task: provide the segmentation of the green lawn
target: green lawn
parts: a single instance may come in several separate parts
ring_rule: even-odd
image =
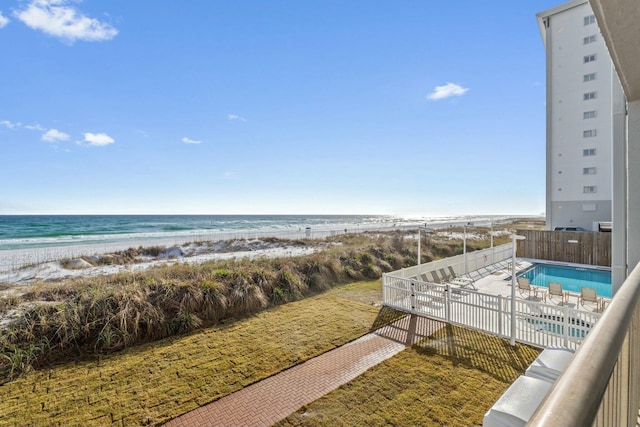
[[[453,425],[458,426],[481,425],[484,414],[508,387],[536,357],[540,351],[520,344],[513,348],[505,341],[479,332],[449,326],[438,331],[420,344],[406,350],[376,366],[354,380],[303,408],[278,424],[282,426],[438,426]]]
[[[394,319],[398,314],[378,306],[381,298],[380,281],[376,280],[339,287],[317,296],[273,308],[250,317],[208,328],[187,335],[138,346],[108,356],[72,362],[37,371],[0,387],[0,426],[36,425],[159,425],[173,418],[350,341]],[[293,414],[279,424],[286,425],[462,425],[481,424],[483,414],[509,385],[535,358],[538,351],[525,346],[510,347],[507,342],[481,333],[446,326],[421,343],[380,364],[344,386]]]
[[[251,317],[205,329],[189,334],[131,348],[116,354],[62,365],[30,373],[25,377],[0,386],[0,426],[29,425],[157,425],[301,362],[344,344],[368,332],[375,321],[380,310],[370,303],[380,300],[380,280],[358,283],[337,288],[320,295],[267,310]]]

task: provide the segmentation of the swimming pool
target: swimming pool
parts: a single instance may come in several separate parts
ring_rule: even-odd
[[[568,267],[562,267],[553,265],[537,264],[532,268],[519,276],[529,278],[531,284],[547,287],[550,281],[561,283],[564,290],[579,293],[582,287],[596,288],[597,296],[612,297],[611,272],[607,271]]]

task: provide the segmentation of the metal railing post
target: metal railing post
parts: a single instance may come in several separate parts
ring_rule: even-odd
[[[416,310],[416,306],[415,287],[415,283],[413,282],[411,282],[411,313],[414,314]]]

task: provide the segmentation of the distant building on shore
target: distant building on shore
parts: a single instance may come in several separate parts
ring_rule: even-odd
[[[546,106],[547,113],[546,126],[546,208],[547,228],[566,227],[581,227],[588,230],[598,230],[599,223],[612,221],[613,189],[616,181],[624,180],[625,113],[626,103],[623,92],[592,10],[587,0],[574,0],[536,15],[546,51],[546,85],[547,89]]]

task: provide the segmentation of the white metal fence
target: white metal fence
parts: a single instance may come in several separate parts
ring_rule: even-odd
[[[480,250],[443,259],[398,270],[392,273],[394,276],[404,278],[417,277],[424,273],[442,268],[446,268],[452,266],[456,274],[460,276],[476,271],[491,267],[492,265],[511,258],[513,253],[513,247],[512,243],[508,243],[491,248]]]
[[[487,294],[447,285],[441,285],[418,280],[397,277],[387,274],[383,276],[383,304],[405,312],[426,316],[453,324],[490,333],[498,336],[507,338],[510,332],[511,318],[511,298]],[[591,328],[600,317],[600,313],[586,312],[563,306],[548,305],[531,301],[516,300],[516,341],[540,347],[561,346],[575,349],[584,339]]]

